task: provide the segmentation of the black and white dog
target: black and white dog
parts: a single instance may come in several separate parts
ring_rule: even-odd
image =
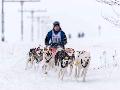
[[[83,78],[83,83],[85,80],[87,72],[90,62],[91,59],[90,52],[84,51],[85,50],[81,51],[77,51],[77,53],[74,64],[75,64],[75,78],[78,79],[80,75],[80,70],[81,72],[82,70],[81,75]]]
[[[42,61],[43,59],[43,49],[40,49],[39,46],[36,50],[37,57],[36,58],[36,63],[38,63]]]
[[[35,64],[39,64],[39,61],[40,63],[43,59],[43,49],[40,49],[40,47],[37,48],[31,48],[28,54],[28,59],[26,63],[26,68],[25,69],[29,68],[28,67],[28,64],[31,64],[31,68],[33,65],[36,69]]]
[[[66,70],[66,69],[71,62],[70,56],[68,54],[64,49],[61,49],[59,52],[58,50],[55,56],[55,66],[57,66],[59,70],[58,73],[58,79],[59,77],[62,81]]]

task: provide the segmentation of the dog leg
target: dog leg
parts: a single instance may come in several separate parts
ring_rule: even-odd
[[[26,64],[25,70],[27,70],[29,61],[27,61]]]
[[[71,76],[73,68],[73,65],[70,65],[70,71],[69,76]]]
[[[42,66],[42,70],[44,74],[47,74],[46,68],[47,70],[47,65],[45,64]]]
[[[62,81],[65,73],[65,69],[64,71],[63,69],[62,73],[61,77],[62,75],[61,79]]]
[[[58,80],[61,76],[61,71],[62,73],[61,68],[58,73]]]
[[[38,71],[40,68],[40,64],[42,63],[39,62],[37,67]]]
[[[37,70],[36,61],[34,59],[33,64],[33,66],[35,70]]]
[[[75,78],[77,78],[77,65],[75,68]]]
[[[45,70],[44,74],[47,74],[47,65],[45,65],[45,69],[43,70]]]
[[[85,67],[82,71],[81,76],[82,77],[83,77],[86,69]]]
[[[60,68],[59,63],[59,61],[56,65],[54,62],[55,72],[59,71]]]
[[[34,58],[35,57],[31,56],[31,62],[30,60],[31,64],[30,68],[34,67],[33,66]]]
[[[84,70],[82,70],[81,76],[82,78],[84,74]]]
[[[25,71],[26,70],[28,69],[28,64],[30,63],[31,59],[32,58],[29,58],[26,63]]]
[[[59,71],[58,75],[58,79],[63,80],[63,75],[64,77],[63,73],[63,69],[61,68]]]
[[[79,78],[80,74],[81,68],[82,67],[78,66],[78,71],[77,78]]]
[[[48,72],[50,68],[49,63],[46,63],[45,70],[45,74],[48,74]]]
[[[54,65],[54,61],[52,61],[52,68],[53,70],[55,66]]]
[[[67,68],[65,68],[61,70],[61,79],[62,81],[65,73],[65,69]]]
[[[42,72],[44,72],[45,65],[43,65],[42,68]]]
[[[83,82],[87,81],[84,79],[86,79],[87,69],[83,70]]]
[[[59,67],[55,66],[54,70],[56,73],[58,69],[57,68]]]

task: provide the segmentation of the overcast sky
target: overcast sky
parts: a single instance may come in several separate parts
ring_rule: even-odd
[[[72,34],[73,38],[77,38],[77,33],[81,32],[85,32],[87,37],[94,37],[98,36],[98,26],[101,25],[102,27],[101,31],[102,31],[104,36],[108,32],[113,34],[113,30],[115,34],[114,36],[118,34],[119,30],[119,28],[118,28],[106,21],[101,17],[101,13],[104,15],[110,15],[114,16],[113,12],[110,6],[96,2],[95,0],[41,0],[41,2],[37,3],[24,3],[24,8],[25,10],[29,10],[33,9],[34,10],[38,10],[47,9],[47,12],[45,13],[37,13],[33,14],[37,17],[38,16],[49,16],[49,20],[50,19],[47,25],[49,26],[47,26],[40,23],[39,27],[42,34],[40,34],[40,38],[42,35],[42,39],[44,39],[46,33],[51,29],[52,29],[52,24],[54,20],[60,21],[62,29],[68,34]],[[5,33],[6,41],[20,41],[20,19],[21,21],[20,15],[20,11],[19,13],[20,7],[20,3],[5,3]],[[30,34],[31,28],[31,20],[30,18],[31,14],[29,13],[24,13],[24,40],[29,42],[30,41],[31,33]],[[34,21],[34,40],[37,40],[37,30],[38,26],[36,18]],[[108,35],[111,36],[111,35],[112,34]],[[1,31],[0,33],[1,35]]]

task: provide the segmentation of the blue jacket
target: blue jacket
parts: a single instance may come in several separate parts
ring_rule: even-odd
[[[58,31],[61,32],[61,42],[59,43],[53,43],[51,42],[50,44],[50,40],[52,40],[52,31],[55,31],[53,30],[52,30],[50,31],[49,31],[45,39],[45,45],[50,45],[52,47],[59,45],[64,48],[64,46],[67,42],[67,38],[64,32],[62,30]]]

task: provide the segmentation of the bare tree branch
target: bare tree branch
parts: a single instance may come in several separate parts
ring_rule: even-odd
[[[110,17],[102,16],[103,18],[104,19],[112,24],[113,24],[118,27],[120,28],[120,20],[113,17]]]
[[[118,0],[96,0],[97,2],[104,3],[108,5],[112,5],[110,6],[116,5],[120,6],[120,1]]]
[[[101,12],[101,16],[103,17],[103,19],[111,23],[112,24],[113,24],[118,27],[120,28],[120,15],[114,8],[114,6],[120,6],[120,1],[118,0],[95,0],[98,2],[106,4],[111,6],[112,8],[113,13],[115,14],[117,18],[111,16],[111,17],[103,15],[105,16],[103,16]]]
[[[120,18],[120,14],[115,10],[113,6],[112,5],[112,9],[115,15],[119,18]]]

